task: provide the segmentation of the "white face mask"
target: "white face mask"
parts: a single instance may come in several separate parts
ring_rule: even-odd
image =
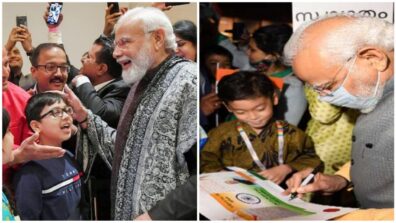
[[[377,73],[377,81],[373,95],[369,97],[358,97],[351,94],[344,88],[345,81],[349,75],[351,71],[350,69],[341,86],[338,89],[334,91],[329,95],[323,96],[319,96],[320,101],[324,101],[334,105],[351,108],[358,109],[362,111],[363,112],[368,112],[372,110],[376,105],[380,99],[377,95],[379,87],[380,81],[380,72]],[[355,62],[354,60],[353,65]]]

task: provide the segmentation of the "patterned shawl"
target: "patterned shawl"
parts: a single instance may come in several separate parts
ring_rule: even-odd
[[[112,191],[112,211],[115,220],[130,220],[151,209],[158,201],[163,199],[167,194],[178,186],[184,184],[189,176],[187,165],[183,154],[191,148],[196,141],[197,116],[196,109],[197,89],[196,64],[173,56],[164,61],[154,73],[144,88],[138,86],[132,88],[137,92],[129,94],[123,109],[124,116],[132,115],[131,124],[124,123],[127,118],[123,119],[123,115],[121,115],[118,131],[127,133],[123,139],[122,148],[114,150],[116,131],[110,127],[97,116],[89,112],[89,126],[85,134],[80,134],[79,141],[79,159],[82,160],[84,169],[88,176],[94,159],[97,153],[104,159],[109,168],[113,168]],[[128,109],[129,105],[133,107],[135,103],[136,109]],[[119,144],[119,134],[117,133],[117,144]],[[128,97],[136,97],[132,100]]]

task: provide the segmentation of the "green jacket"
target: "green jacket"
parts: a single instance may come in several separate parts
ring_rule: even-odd
[[[237,166],[249,170],[261,171],[260,169],[254,162],[242,138],[236,128],[238,120],[233,120],[222,124],[208,133],[208,141],[201,152],[200,161],[200,171],[205,173],[212,172],[217,172],[222,170],[228,166]],[[310,167],[315,167],[322,164],[322,162],[315,152],[314,145],[312,141],[303,131],[292,125],[282,121],[284,132],[284,149],[283,156],[284,164],[288,164],[292,169],[298,171]],[[245,123],[241,123],[243,128],[247,134],[261,162],[268,168],[278,166],[278,139],[275,121],[271,120],[259,135]]]

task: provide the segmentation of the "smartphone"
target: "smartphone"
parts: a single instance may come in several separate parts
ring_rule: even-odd
[[[120,11],[118,2],[107,2],[107,5],[109,8],[112,4],[113,6],[110,11],[110,14],[112,14],[116,13]]]
[[[16,24],[17,26],[21,26],[22,25],[27,26],[27,16],[17,16],[16,19]]]
[[[57,24],[60,16],[63,5],[63,3],[61,2],[51,2],[50,5],[49,9],[49,13],[47,21],[48,24]]]
[[[165,6],[175,6],[189,4],[189,2],[165,2]]]

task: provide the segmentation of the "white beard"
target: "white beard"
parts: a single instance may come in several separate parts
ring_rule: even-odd
[[[152,60],[153,60],[150,56],[150,50],[149,43],[148,45],[147,42],[142,46],[141,50],[137,53],[137,57],[134,59],[127,57],[132,62],[132,66],[127,70],[123,70],[122,73],[123,80],[129,85],[136,83],[142,79],[152,64]]]

